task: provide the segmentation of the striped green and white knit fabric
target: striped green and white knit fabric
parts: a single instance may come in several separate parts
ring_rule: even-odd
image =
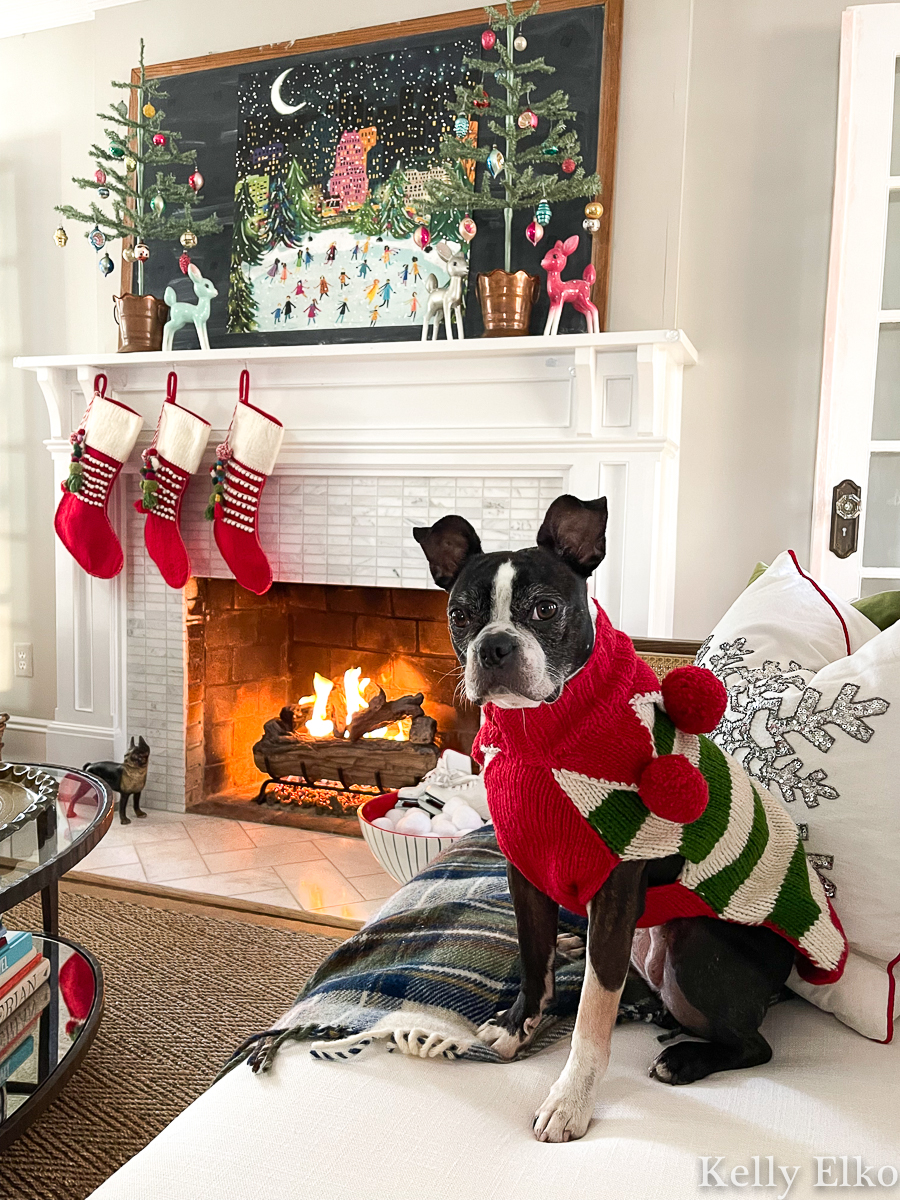
[[[815,965],[830,971],[839,964],[845,945],[832,920],[822,883],[805,855],[796,824],[778,800],[746,774],[739,762],[719,749],[709,738],[678,732],[661,706],[661,695],[655,693],[632,700],[637,715],[650,730],[657,755],[682,754],[702,772],[709,787],[709,803],[703,814],[691,824],[681,824],[653,815],[641,801],[637,786],[600,780],[557,768],[553,773],[560,786],[614,854],[625,860],[660,858],[679,853],[686,861],[678,882],[701,897],[719,917],[740,924],[773,926],[803,950]]]

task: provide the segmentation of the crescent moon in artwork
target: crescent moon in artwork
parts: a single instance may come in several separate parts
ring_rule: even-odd
[[[306,101],[302,102],[294,106],[290,106],[285,103],[281,96],[281,88],[286,78],[294,68],[288,68],[279,74],[272,84],[271,91],[271,101],[272,105],[277,112],[283,115],[290,115],[298,111],[306,106]]]

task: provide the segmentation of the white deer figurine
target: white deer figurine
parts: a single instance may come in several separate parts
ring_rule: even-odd
[[[440,288],[435,274],[430,274],[426,281],[426,288],[429,294],[423,322],[422,341],[427,340],[429,325],[433,328],[432,340],[437,340],[440,325],[443,320],[447,339],[453,338],[451,318],[454,313],[456,318],[456,337],[464,340],[463,315],[463,286],[469,270],[466,256],[461,247],[456,248],[450,243],[443,241],[436,245],[437,252],[446,265],[446,269],[450,277],[448,284]]]
[[[210,301],[218,295],[217,290],[210,280],[206,279],[194,264],[189,264],[187,271],[198,299],[196,304],[177,301],[175,290],[170,286],[165,289],[164,299],[170,310],[170,314],[163,331],[163,352],[171,351],[174,335],[177,331],[190,322],[194,324],[201,349],[210,350],[206,326],[210,311]]]

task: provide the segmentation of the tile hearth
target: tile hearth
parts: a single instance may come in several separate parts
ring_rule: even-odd
[[[116,821],[99,845],[75,869],[104,877],[157,884],[190,892],[235,898],[352,919],[367,920],[399,886],[381,870],[365,843],[358,839],[291,828],[150,809],[147,818],[124,827]]]

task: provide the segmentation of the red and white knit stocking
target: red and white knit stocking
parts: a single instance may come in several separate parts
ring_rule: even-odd
[[[180,527],[181,506],[190,477],[198,469],[209,435],[209,423],[176,403],[177,379],[175,372],[169,372],[167,392],[153,446],[143,453],[142,484],[143,498],[134,505],[136,509],[147,514],[143,537],[147,550],[169,587],[179,589],[184,586],[190,575],[190,559],[182,538]]]
[[[105,395],[106,375],[98,375],[95,381],[95,392],[81,427],[71,435],[73,450],[69,476],[62,484],[63,496],[57,510],[54,523],[56,532],[65,546],[82,568],[91,575],[105,579],[112,578],[121,571],[124,560],[121,544],[108,518],[108,500],[113,485],[132,450],[142,425],[142,417],[125,405]]]
[[[245,370],[241,374],[240,397],[226,442],[219,449],[213,472],[213,492],[206,516],[215,522],[214,533],[217,546],[238,583],[250,592],[261,595],[270,588],[273,577],[270,564],[260,544],[258,533],[259,504],[265,484],[275,465],[284,434],[283,425],[273,417],[249,403],[249,373]]]

